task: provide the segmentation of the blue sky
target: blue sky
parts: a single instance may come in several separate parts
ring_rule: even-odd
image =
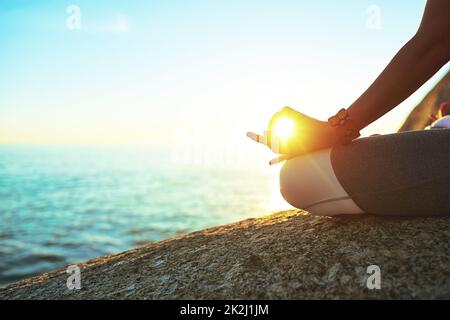
[[[163,1],[38,1],[2,0],[0,7],[0,143],[138,143],[163,144],[178,143],[181,137],[191,136],[208,144],[211,136],[246,149],[245,130],[262,130],[273,112],[286,105],[322,119],[353,102],[370,84],[398,50],[415,33],[426,1],[415,0],[393,1],[364,1],[238,0],[216,1],[209,0]],[[445,69],[403,104],[367,129],[366,133],[394,131],[410,110],[424,95],[445,71]],[[69,4],[80,7],[81,30],[67,29],[66,21],[70,15],[66,11]],[[375,4],[380,10],[380,29],[369,28],[367,8]]]

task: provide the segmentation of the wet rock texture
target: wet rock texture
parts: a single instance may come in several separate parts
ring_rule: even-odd
[[[406,218],[363,216],[341,217],[316,217],[299,210],[291,210],[268,216],[204,230],[156,243],[152,243],[120,254],[103,257],[76,264],[81,268],[81,290],[68,290],[66,284],[69,274],[63,269],[25,280],[0,289],[0,299],[355,299],[410,298],[417,299],[450,298],[450,217]],[[367,285],[367,268],[371,265],[378,265],[381,270],[381,290],[368,290]]]

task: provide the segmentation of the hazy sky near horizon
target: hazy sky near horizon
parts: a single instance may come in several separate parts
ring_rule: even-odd
[[[121,1],[101,0],[43,1],[5,0],[0,2],[0,143],[139,143],[160,144],[175,143],[186,138],[201,140],[216,139],[246,148],[245,130],[262,130],[273,112],[286,105],[322,119],[353,102],[370,84],[398,50],[416,31],[425,4],[425,0],[383,1],[345,1],[257,0]],[[394,131],[412,108],[436,82],[445,70],[441,72],[398,108],[367,129],[366,133]],[[80,29],[67,28],[67,19],[73,15],[66,10],[72,4],[80,9]],[[372,4],[380,10],[379,20],[375,22]]]

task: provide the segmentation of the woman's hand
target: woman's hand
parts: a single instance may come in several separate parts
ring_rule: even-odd
[[[279,158],[272,160],[271,164],[310,152],[333,146],[337,140],[335,129],[327,123],[307,116],[289,107],[285,107],[273,115],[269,123],[267,131],[262,135],[251,132],[246,133],[253,140],[269,147],[276,153],[282,154]]]

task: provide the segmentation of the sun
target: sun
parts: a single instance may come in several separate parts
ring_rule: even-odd
[[[289,136],[293,133],[294,129],[294,121],[291,119],[284,117],[280,117],[276,122],[273,128],[273,131],[275,135],[281,138],[285,138]]]

